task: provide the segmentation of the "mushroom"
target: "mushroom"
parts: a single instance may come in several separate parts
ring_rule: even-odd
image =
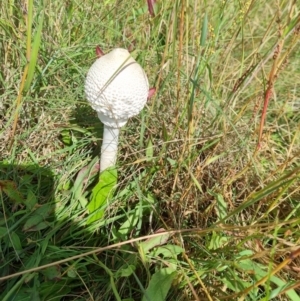
[[[104,125],[103,141],[101,150],[100,171],[104,170],[115,165],[117,157],[118,140],[120,128],[126,124],[129,118],[138,114],[142,110],[146,103],[147,99],[151,97],[155,91],[154,87],[149,90],[149,85],[147,77],[141,66],[134,60],[126,49],[117,48],[106,54],[97,46],[96,51],[98,58],[90,68],[87,74],[85,84],[85,91],[86,97],[92,107],[97,113],[99,118]]]

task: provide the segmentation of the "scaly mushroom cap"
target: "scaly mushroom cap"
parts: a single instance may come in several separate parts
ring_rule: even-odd
[[[138,114],[143,108],[147,100],[149,89],[149,85],[147,77],[143,69],[130,55],[126,49],[117,48],[97,59],[88,71],[85,83],[85,91],[87,99],[91,103],[92,108],[96,110],[101,121],[107,126],[117,128],[124,126],[129,118]]]

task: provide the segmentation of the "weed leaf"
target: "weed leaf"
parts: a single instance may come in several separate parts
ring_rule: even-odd
[[[42,271],[42,274],[50,280],[59,279],[61,278],[61,275],[59,266],[51,266],[53,267],[49,267]]]
[[[26,222],[23,227],[23,231],[27,232],[28,231],[39,231],[48,227],[49,225],[46,221],[46,219],[49,215],[51,213],[52,209],[50,204],[45,204],[38,208]]]
[[[43,219],[41,215],[33,215],[27,220],[23,228],[23,231],[27,232],[28,231],[36,231],[41,230],[39,224],[42,223],[43,223]]]
[[[18,235],[14,232],[12,232],[11,235],[11,243],[13,248],[18,252],[18,251],[22,251],[22,246],[21,241]]]
[[[89,224],[102,218],[105,210],[104,205],[109,199],[113,194],[115,187],[117,183],[117,170],[114,168],[110,168],[103,171],[101,175],[99,183],[93,188],[92,194],[92,198],[90,202],[87,207],[89,212],[90,216],[87,222]]]
[[[154,237],[139,244],[140,247],[143,251],[144,254],[148,253],[149,251],[150,250],[155,247],[158,246],[165,244],[168,240],[170,236],[170,234],[168,233],[164,234],[163,234],[160,236]]]
[[[16,203],[25,203],[25,199],[17,189],[17,184],[13,181],[5,180],[1,180],[0,183],[0,190],[4,190],[2,191],[8,196],[10,200]]]
[[[174,269],[167,267],[169,268],[164,268],[157,271],[152,275],[149,285],[145,292],[145,294],[142,300],[143,301],[153,301],[151,300],[160,301],[164,301],[171,287],[171,285],[177,273]]]
[[[95,163],[99,160],[96,156],[88,165],[84,167],[79,171],[73,186],[72,191],[73,195],[73,199],[80,202],[83,208],[87,207],[86,206],[86,202],[84,196],[85,189],[88,185],[90,180],[98,173],[99,169],[99,164]]]
[[[117,277],[128,277],[132,275],[136,268],[136,266],[134,265],[129,265],[117,271],[116,276]]]
[[[162,255],[163,258],[171,258],[176,259],[178,255],[183,253],[184,251],[185,250],[181,247],[176,245],[169,244],[161,247],[155,248],[150,254],[151,256],[156,257],[160,255]]]

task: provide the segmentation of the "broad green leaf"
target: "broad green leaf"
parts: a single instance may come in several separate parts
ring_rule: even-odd
[[[76,278],[77,276],[76,269],[73,267],[72,267],[68,269],[67,273],[68,277],[72,278]]]
[[[41,272],[48,280],[52,280],[56,279],[57,280],[61,278],[61,273],[59,267],[60,266],[53,266],[49,267],[41,271]]]
[[[173,167],[177,167],[175,166],[179,163],[177,161],[172,159],[168,157],[167,160],[170,164],[172,168]]]
[[[178,255],[183,253],[184,251],[184,249],[179,246],[169,244],[171,245],[167,245],[156,248],[149,254],[156,258],[158,255],[162,255],[164,259],[165,258],[172,258],[176,259]]]
[[[25,203],[25,200],[21,193],[19,192],[17,188],[17,184],[13,181],[7,180],[1,180],[0,183],[0,190],[1,190],[8,196],[10,200],[16,203]]]
[[[13,244],[13,248],[17,251],[21,251],[22,250],[22,246],[19,236],[14,232],[13,232],[10,234],[11,238],[11,243]]]
[[[165,244],[168,240],[170,236],[170,234],[169,233],[165,233],[159,236],[153,237],[147,240],[142,242],[139,244],[139,248],[142,249],[144,254],[148,253],[150,249],[155,248],[153,247],[159,246]]]
[[[171,287],[171,285],[173,281],[177,274],[177,273],[174,269],[170,268],[164,268],[155,272],[152,276],[150,280],[149,285],[146,290],[144,295],[142,301],[165,301],[167,295]]]
[[[45,204],[43,205],[38,208],[37,209],[34,213],[34,214],[38,214],[38,215],[42,216],[43,219],[45,219],[53,212],[54,208],[55,207],[51,204]]]
[[[122,277],[128,277],[132,275],[136,268],[136,266],[134,265],[127,265],[127,266],[117,271],[115,274],[116,275],[115,278]]]
[[[27,209],[32,210],[37,203],[38,201],[36,196],[33,192],[32,190],[28,190],[27,197],[25,202]]]
[[[93,188],[92,193],[92,198],[90,202],[87,207],[90,216],[87,222],[89,224],[102,218],[104,214],[105,208],[105,204],[109,203],[109,198],[113,195],[117,182],[117,172],[116,168],[108,168],[101,173],[100,180],[97,185]]]
[[[49,224],[47,222],[43,221],[34,226],[29,229],[28,231],[39,231],[45,229],[49,227]]]
[[[46,204],[44,205],[43,205],[33,212],[31,216],[29,218],[25,223],[23,227],[23,231],[38,231],[46,228],[49,226],[47,222],[46,221],[47,218],[53,210],[53,208],[51,204]]]
[[[38,214],[34,214],[26,221],[23,227],[23,231],[35,231],[36,227],[39,223],[43,222],[43,218],[42,216]]]

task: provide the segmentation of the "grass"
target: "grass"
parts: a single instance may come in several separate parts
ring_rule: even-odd
[[[296,0],[281,0],[264,3],[257,1],[157,1],[154,18],[150,15],[145,1],[59,1],[21,2],[9,0],[0,9],[0,179],[0,300],[300,300],[299,276],[300,208],[299,175],[300,133],[299,116],[300,83],[299,55],[300,7]],[[106,205],[104,218],[90,224],[87,209],[97,178],[102,126],[83,96],[85,73],[96,58],[95,47],[99,44],[105,53],[116,47],[129,48],[136,59],[144,68],[157,93],[140,115],[130,120],[122,132],[118,160],[118,183],[114,194]]]

